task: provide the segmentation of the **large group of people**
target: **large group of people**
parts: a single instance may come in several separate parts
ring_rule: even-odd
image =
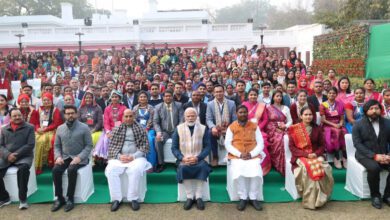
[[[255,45],[251,48],[244,47],[220,53],[216,48],[189,49],[171,48],[166,43],[161,49],[152,44],[106,51],[99,50],[89,54],[82,50],[80,54],[65,51],[10,54],[6,55],[0,53],[0,122],[1,128],[0,149],[0,207],[9,204],[10,199],[4,185],[3,177],[10,166],[17,166],[20,208],[24,209],[28,207],[26,195],[29,169],[34,164],[36,174],[40,174],[45,166],[52,167],[56,199],[51,211],[56,211],[65,205],[65,211],[72,211],[78,169],[93,160],[94,166],[104,166],[112,203],[111,210],[116,211],[124,199],[130,202],[133,210],[139,210],[139,183],[145,172],[163,172],[166,167],[164,149],[170,139],[172,155],[177,159],[177,181],[184,186],[187,199],[183,208],[188,211],[194,204],[202,211],[205,207],[203,200],[203,187],[210,173],[224,155],[219,154],[226,152],[230,175],[236,187],[239,198],[237,209],[243,211],[249,202],[256,210],[263,210],[259,197],[263,178],[273,168],[282,175],[286,175],[284,137],[288,136],[292,157],[291,162],[298,192],[302,197],[303,207],[313,209],[323,206],[330,198],[333,186],[332,168],[327,161],[328,156],[336,169],[348,169],[344,134],[352,133],[358,161],[367,169],[373,207],[380,208],[384,202],[390,205],[390,176],[384,195],[379,193],[379,171],[390,168],[389,144],[390,90],[376,91],[374,79],[366,79],[361,87],[352,89],[349,76],[337,76],[334,69],[318,70],[304,64],[293,50],[284,59],[274,51]],[[126,172],[129,182],[128,195],[122,195],[120,176]],[[67,169],[69,184],[66,197],[62,194],[62,175]],[[21,81],[20,95],[15,98],[12,92],[11,81]],[[40,79],[41,86],[38,90],[28,83],[29,79]]]

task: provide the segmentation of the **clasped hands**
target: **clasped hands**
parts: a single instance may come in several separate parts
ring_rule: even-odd
[[[198,163],[198,158],[195,156],[187,156],[189,157],[185,157],[182,159],[182,163],[184,163],[186,165],[194,165]]]
[[[76,165],[80,163],[81,162],[81,158],[77,156],[73,158],[70,164],[71,165]],[[62,157],[57,157],[56,161],[55,162],[56,165],[63,165],[64,163],[64,159],[63,161]]]
[[[377,154],[375,157],[375,159],[378,163],[383,164],[390,164],[390,155],[382,154]]]
[[[121,155],[120,154],[119,159],[122,163],[128,163],[133,161],[134,159],[134,157],[130,155]]]
[[[17,159],[17,154],[19,153],[10,153],[7,158],[10,163],[12,163],[16,161]]]
[[[249,152],[247,153],[241,153],[240,158],[244,160],[248,160],[253,158],[252,157],[250,153]]]

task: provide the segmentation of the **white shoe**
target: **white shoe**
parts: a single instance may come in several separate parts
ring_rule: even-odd
[[[0,208],[5,206],[11,204],[11,202],[10,198],[6,199],[8,200],[0,201]]]
[[[335,158],[333,159],[334,165],[337,169],[342,169],[342,166],[341,161]]]
[[[29,208],[29,206],[27,202],[27,201],[23,202],[20,202],[19,207],[20,210],[24,210]]]

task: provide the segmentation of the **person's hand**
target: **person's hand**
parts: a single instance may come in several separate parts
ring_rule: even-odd
[[[161,132],[157,132],[156,137],[157,142],[158,141],[162,141],[162,133]]]
[[[55,162],[56,165],[63,165],[64,163],[64,159],[63,161],[62,157],[58,157]]]
[[[375,156],[375,160],[379,163],[382,164],[386,164],[387,162],[387,155],[382,154],[378,154]]]
[[[41,134],[44,132],[44,129],[42,128],[38,128],[37,131],[40,135]]]
[[[77,157],[74,157],[70,164],[71,165],[76,165],[80,163],[81,161],[80,157],[76,156]]]
[[[286,126],[284,122],[280,122],[278,125],[281,130],[285,130],[286,128]]]
[[[107,138],[111,139],[112,137],[112,133],[110,132],[109,131],[106,135]]]
[[[214,136],[218,136],[219,134],[219,132],[217,128],[215,127],[213,127],[212,130],[212,135]]]
[[[196,156],[192,156],[191,158],[190,156],[190,161],[189,161],[191,165],[194,165],[198,163],[198,158]]]
[[[8,158],[7,158],[10,163],[12,163],[16,161],[17,157],[16,158],[17,154],[18,153],[12,153],[8,155]]]
[[[191,162],[191,158],[189,157],[185,157],[182,159],[182,163],[184,163],[186,165],[191,165],[190,160]]]
[[[384,155],[385,157],[385,164],[390,164],[390,155]]]
[[[251,154],[249,153],[243,153],[242,152],[241,157],[243,160],[247,160],[251,159]]]

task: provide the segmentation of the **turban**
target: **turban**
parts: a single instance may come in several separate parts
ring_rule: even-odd
[[[41,98],[44,99],[42,98],[47,98],[51,100],[53,103],[53,95],[50,93],[46,92],[42,94]]]
[[[26,94],[23,94],[19,95],[19,96],[17,100],[18,105],[20,105],[20,104],[23,99],[27,100],[28,103],[30,101],[30,97]]]

